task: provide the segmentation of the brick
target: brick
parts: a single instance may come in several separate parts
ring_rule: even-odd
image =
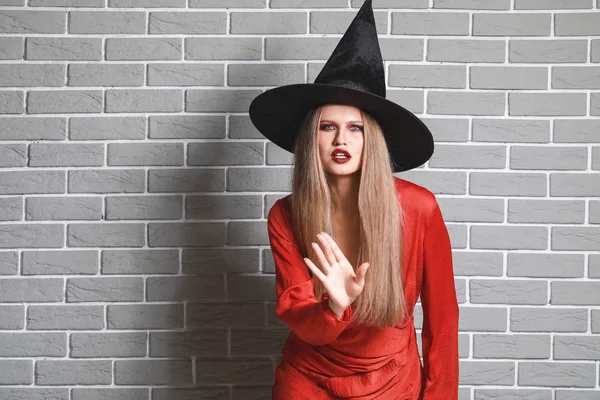
[[[242,112],[246,113],[253,99],[261,93],[261,91],[255,90],[247,90],[239,89],[235,90],[227,89],[187,89],[185,97],[185,111],[190,112]]]
[[[563,386],[570,387],[594,387],[596,376],[596,368],[594,363],[563,363],[541,362],[519,362],[518,384],[524,386],[536,386],[559,387]]]
[[[28,307],[27,318],[27,329],[32,330],[98,330],[104,328],[104,311],[102,306],[77,306],[65,305],[55,306],[33,305]]]
[[[265,312],[265,306],[261,303],[249,303],[235,302],[219,303],[211,302],[210,304],[196,303],[190,303],[187,307],[187,326],[191,328],[204,328],[208,326],[214,329],[222,328],[243,327],[260,327],[265,326],[266,319]]]
[[[66,12],[60,11],[41,11],[19,10],[2,10],[0,13],[0,34],[8,33],[9,34],[19,34],[17,33],[29,34],[34,33],[61,34],[65,33],[66,25]]]
[[[459,316],[459,331],[466,331],[505,332],[507,325],[507,310],[505,306],[501,308],[488,306],[487,307],[475,306],[461,306]]]
[[[600,89],[600,67],[552,67],[552,88],[569,89]]]
[[[467,240],[467,225],[449,224],[448,223],[447,227],[453,249],[458,249],[456,248],[462,249],[466,248],[468,243]]]
[[[100,8],[104,7],[105,1],[103,0],[29,0],[28,5],[31,7],[89,7]]]
[[[24,398],[28,400],[42,400],[50,398],[57,400],[69,400],[69,388],[45,388],[25,387],[13,388],[7,387],[5,388],[0,388],[0,399],[12,399],[25,396]]]
[[[265,39],[265,60],[304,60],[308,59],[319,60],[327,60],[335,48],[339,40],[335,38],[315,37],[291,38],[269,37]]]
[[[183,90],[175,89],[110,89],[106,91],[106,112],[179,112],[183,110]]]
[[[399,178],[404,179],[425,187],[429,190],[436,194],[466,194],[467,177],[465,171],[427,171],[412,170],[396,174]]]
[[[505,146],[491,146],[481,145],[477,146],[453,145],[437,145],[433,157],[429,160],[428,167],[435,168],[504,168],[506,163],[506,151]]]
[[[8,91],[6,92],[0,92],[0,114],[20,114],[24,112],[24,93],[19,91]]]
[[[515,362],[495,361],[460,361],[460,372],[459,384],[476,385],[502,385],[513,386],[515,383]]]
[[[348,2],[344,0],[282,0],[271,0],[269,7],[274,9],[279,8],[345,8],[348,6]]]
[[[22,268],[21,274],[26,275],[71,275],[75,274],[80,275],[89,274],[94,275],[98,273],[98,252],[95,250],[68,250],[64,251],[23,251]]]
[[[195,169],[191,170],[175,169],[150,169],[148,175],[148,192],[221,192],[225,190],[225,169]]]
[[[201,330],[203,331],[178,333],[172,332],[154,332],[150,333],[150,357],[175,357],[204,356],[225,356],[227,353],[227,330]]]
[[[492,304],[520,304],[543,305],[548,303],[547,295],[548,287],[547,282],[541,281],[511,280],[492,280],[472,279],[470,282],[470,302],[475,304],[479,303]]]
[[[71,357],[76,358],[136,357],[144,357],[147,353],[146,332],[130,333],[103,333],[75,333],[71,335]]]
[[[229,299],[249,301],[276,301],[275,276],[264,276],[266,275],[259,276],[232,275],[228,278],[227,287],[227,298]]]
[[[75,86],[144,86],[144,68],[143,64],[70,64],[68,68],[68,86]]]
[[[272,392],[272,386],[270,385],[268,386],[245,386],[247,387],[239,386],[235,386],[232,388],[233,390],[232,398],[235,400],[263,398],[267,398]]]
[[[225,139],[225,116],[203,116],[191,115],[189,116],[150,116],[149,121],[149,132],[148,137],[152,139]]]
[[[185,38],[185,60],[261,60],[262,54],[262,38],[226,37],[220,38]]]
[[[259,271],[259,252],[257,248],[229,248],[225,249],[183,249],[182,272],[188,274],[215,273],[242,273],[244,272],[251,273]]]
[[[592,223],[596,224],[596,223],[600,224],[600,202],[598,201],[590,201],[589,206],[589,222]]]
[[[205,11],[199,12],[153,12],[149,13],[149,34],[225,34],[227,31],[227,13],[223,12],[209,12]]]
[[[600,247],[600,230],[596,227],[552,227],[552,250],[582,250],[597,251]]]
[[[550,390],[536,389],[481,389],[476,388],[474,392],[475,396],[474,399],[479,400],[487,400],[497,398],[531,400],[552,400],[552,393]]]
[[[447,114],[470,115],[504,115],[505,109],[505,98],[504,94],[492,92],[472,92],[430,91],[427,100],[427,105],[428,113],[433,114]]]
[[[356,15],[356,12],[352,11],[348,12],[340,11],[312,11],[310,14],[310,34],[343,34],[347,29]],[[381,12],[375,11],[374,16],[377,34],[386,34],[388,31],[388,21],[387,12]]]
[[[3,198],[0,198],[0,221],[13,221],[22,220],[23,216],[23,199],[19,197],[7,197]],[[0,274],[2,274],[3,266],[2,268],[4,257],[3,259],[4,253],[0,253]]]
[[[251,356],[258,355],[262,356],[273,355],[279,355],[281,352],[281,348],[289,335],[289,329],[285,328],[248,328],[244,329],[231,329],[231,354],[234,356]]]
[[[600,40],[591,40],[591,62],[595,63],[600,62]]]
[[[225,245],[225,224],[221,222],[191,222],[187,223],[152,223],[148,225],[148,246],[153,247],[186,246],[190,247],[217,246],[221,246]]]
[[[586,332],[588,324],[588,311],[585,309],[550,307],[552,308],[534,307],[516,307],[511,309],[510,316],[510,330],[514,332]]]
[[[266,233],[267,231],[266,221],[233,221],[228,223],[228,238],[227,243],[234,245],[269,245],[269,241]]]
[[[587,101],[585,93],[508,93],[509,115],[522,116],[582,116],[586,114],[586,103]]]
[[[20,330],[24,328],[24,315],[25,307],[22,305],[2,305],[0,308],[0,317],[1,315],[0,329],[5,330]],[[0,252],[0,258],[2,258],[2,254]]]
[[[103,275],[116,274],[176,274],[179,270],[179,254],[177,250],[146,250],[103,250],[101,256],[101,272]]]
[[[275,86],[298,83],[303,83],[305,80],[305,68],[303,64],[230,64],[228,67],[228,85],[233,86]]]
[[[590,111],[591,115],[600,116],[600,95],[594,94],[596,93],[591,93],[590,98]]]
[[[291,168],[263,168],[259,167],[249,168],[228,168],[228,191],[289,191],[291,184]]]
[[[27,38],[26,59],[31,60],[102,60],[102,40],[99,38],[55,38],[35,37],[33,38]]]
[[[0,64],[0,87],[6,86],[15,87],[37,87],[41,86],[48,87],[59,87],[64,85],[65,81],[65,66],[58,64],[35,64]]]
[[[106,41],[106,60],[114,61],[115,60],[137,60],[141,61],[162,60],[181,60],[182,56],[182,40],[179,38],[108,38]]]
[[[17,385],[29,385],[33,384],[33,360],[0,360],[0,367],[4,371],[0,381],[4,385],[12,384]]]
[[[551,340],[550,335],[499,334],[473,334],[474,357],[479,358],[492,358],[529,359],[546,359],[550,358],[551,346]]]
[[[132,389],[128,388],[124,389],[114,389],[73,389],[72,394],[74,400],[97,400],[114,399],[125,398],[131,400],[145,400],[148,396],[148,389]]]
[[[5,37],[0,39],[0,60],[22,60],[24,57],[24,38],[14,37]]]
[[[119,196],[106,198],[106,220],[138,220],[142,219],[163,220],[171,219],[178,220],[182,217],[182,210],[183,198],[180,196]]]
[[[267,142],[267,148],[266,161],[267,165],[292,165],[293,163],[294,155],[291,153],[275,145],[271,142]]]
[[[264,137],[256,128],[252,123],[248,116],[244,116],[231,115],[229,118],[229,128],[228,137],[236,139],[264,139]]]
[[[564,170],[585,170],[587,167],[587,148],[583,147],[548,147],[526,146],[512,146],[510,152],[510,168],[513,169]]]
[[[192,383],[192,360],[119,360],[115,361],[114,372],[114,380],[116,385],[187,385]]]
[[[390,65],[389,70],[388,81],[390,86],[408,87],[417,88],[465,88],[467,79],[466,67],[462,66],[428,65]]]
[[[453,263],[454,273],[458,276],[471,276],[475,275],[482,276],[502,276],[503,272],[503,258],[502,253],[470,251],[465,252],[459,251],[453,253]]]
[[[146,33],[146,16],[144,12],[86,11],[71,11],[69,14],[69,34],[142,34]]]
[[[40,360],[36,362],[35,378],[38,385],[107,385],[112,383],[112,361],[108,360]]]
[[[96,90],[63,90],[59,91],[29,91],[27,98],[27,112],[32,114],[43,113],[98,113],[102,112],[103,104],[103,95],[102,91]]]
[[[4,145],[0,144],[0,167],[22,167],[26,166],[27,162],[27,149],[25,144],[8,144]]]
[[[65,171],[10,171],[4,172],[0,171],[0,193],[4,195],[16,194],[20,195],[27,194],[52,194],[65,192]]]
[[[237,384],[249,384],[254,385],[259,384],[263,384],[267,385],[272,383],[272,360],[268,358],[247,359],[249,358],[229,358],[225,359],[196,359],[196,378],[198,383],[211,384],[227,384],[232,383]]]
[[[465,12],[414,12],[408,13],[396,12],[392,12],[392,23],[391,34],[418,35],[469,35],[469,14]]]
[[[118,8],[138,8],[136,7],[145,8],[166,8],[173,7],[186,8],[186,0],[108,0],[108,6]]]
[[[583,201],[563,200],[530,200],[508,199],[508,222],[515,223],[558,223],[583,223],[585,215],[585,204]]]
[[[102,166],[104,163],[104,144],[72,144],[54,143],[50,144],[40,143],[32,143],[29,148],[29,167],[53,167]]]
[[[148,85],[153,86],[223,86],[225,81],[224,72],[224,66],[217,64],[149,64],[148,69]]]
[[[473,36],[549,36],[551,32],[551,14],[531,13],[473,13]]]
[[[425,95],[423,90],[392,89],[387,90],[387,99],[400,105],[410,111],[416,114],[423,114],[425,110],[424,109],[424,101]]]
[[[183,328],[183,321],[184,315],[183,304],[154,304],[116,305],[109,304],[107,307],[107,325],[108,329],[171,329]]]
[[[534,143],[546,143],[550,141],[550,122],[546,120],[542,120],[522,119],[524,120],[514,119],[507,120],[501,119],[489,119],[473,118],[472,136],[474,141],[487,142],[511,142]]]
[[[600,338],[596,337],[570,336],[564,336],[560,335],[555,337],[554,342],[554,359],[575,360],[587,360],[594,361],[600,359]]]
[[[593,333],[600,333],[600,310],[591,310],[591,311],[592,325],[591,323]]]
[[[470,68],[470,88],[477,89],[512,89],[516,90],[523,89],[548,89],[548,68],[524,67],[480,67],[474,66]]]
[[[571,0],[567,1],[561,0],[550,0],[545,2],[541,4],[535,0],[515,0],[515,9],[530,9],[534,10],[541,9],[539,10],[560,9],[586,9],[593,8],[592,0]]]
[[[307,27],[308,13],[304,12],[230,12],[231,28],[231,34],[303,34],[307,33]]]
[[[145,172],[142,170],[127,170],[111,169],[109,170],[79,170],[69,171],[69,184],[68,189],[69,193],[100,193],[104,194],[111,193],[123,193],[144,192],[145,184]]]
[[[112,143],[108,145],[107,155],[108,165],[113,166],[124,166],[128,165],[135,166],[181,166],[184,162],[184,151],[182,143],[128,143],[124,144],[120,143]]]
[[[600,143],[600,120],[594,119],[556,119],[554,122],[553,142],[568,143]]]
[[[100,220],[102,217],[102,197],[69,197],[28,197],[25,204],[26,220],[30,221],[35,220]]]
[[[484,40],[462,39],[438,39],[434,38],[428,40],[427,51],[427,61],[458,62],[474,62],[501,63],[505,61],[506,43],[502,40]]]
[[[218,400],[229,400],[230,398],[229,387],[201,387],[203,388],[191,389],[177,389],[173,388],[159,389],[152,389],[153,400],[167,400],[175,398],[183,400],[192,400],[202,398],[206,398]]]
[[[25,6],[25,0],[0,0],[0,6]]]
[[[145,245],[144,224],[122,223],[113,223],[109,224],[101,223],[83,223],[81,224],[69,224],[67,243],[70,246],[83,247],[141,247]]]
[[[64,357],[67,352],[66,343],[67,345],[67,337],[65,332],[46,332],[42,333],[34,332],[20,332],[10,333],[0,333],[0,338],[3,344],[0,353],[1,357]]]
[[[600,176],[596,173],[552,173],[550,176],[550,196],[566,196],[570,197],[573,196],[577,197],[581,196],[586,197],[596,197],[600,196]]]
[[[240,143],[190,143],[188,146],[188,165],[264,165],[264,143],[260,142],[242,142]]]
[[[101,277],[99,278],[71,278],[67,279],[66,292],[68,302],[97,302],[116,301],[120,302],[139,301],[143,301],[143,289],[144,283],[142,277]],[[128,246],[124,242],[123,246]]]
[[[600,34],[600,14],[593,12],[586,13],[557,13],[555,17],[555,36],[585,36],[589,35],[592,36]]]
[[[186,214],[186,218],[195,219],[237,219],[262,218],[262,196],[258,195],[233,195],[194,195],[186,196],[186,202],[185,206]]]
[[[215,2],[210,0],[189,0],[190,4],[190,8],[208,8],[215,7],[224,8],[222,7],[231,8],[265,8],[266,6],[265,0],[223,0],[219,2]]]
[[[490,1],[483,3],[476,0],[433,0],[433,7],[435,8],[462,9],[476,9],[499,10],[506,10],[510,9],[510,0],[496,0]]]
[[[110,117],[75,117],[69,118],[69,140],[116,140],[121,139],[140,140],[145,138],[145,119],[142,117],[121,117],[114,116]]]
[[[434,141],[455,142],[467,142],[469,133],[469,121],[466,119],[436,118],[421,118],[422,122],[428,127],[434,137]]]
[[[587,61],[587,41],[585,40],[522,40],[515,39],[509,41],[509,62],[514,63],[583,63]]]
[[[429,8],[429,0],[373,0],[373,8],[400,8],[402,9],[407,8],[409,9],[414,8],[418,9]],[[354,8],[360,8],[364,2],[362,0],[351,0],[351,6]]]
[[[592,164],[591,166],[593,170],[600,170],[600,147],[593,147],[592,150]]]
[[[518,249],[529,250],[546,250],[548,247],[547,239],[548,239],[547,227],[531,226],[493,226],[473,225],[471,228],[471,248],[476,249],[499,249],[514,250]]]

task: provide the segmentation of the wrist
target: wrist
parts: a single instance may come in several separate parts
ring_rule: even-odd
[[[330,298],[328,302],[329,307],[339,320],[340,319],[341,319],[344,313],[344,309],[335,304]]]

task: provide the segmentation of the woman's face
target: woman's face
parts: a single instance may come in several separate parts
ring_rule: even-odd
[[[363,129],[363,123],[360,110],[356,107],[341,105],[326,105],[321,116],[318,132],[318,141],[319,155],[323,166],[326,172],[332,175],[349,175],[360,171],[362,162],[362,156],[364,140]]]

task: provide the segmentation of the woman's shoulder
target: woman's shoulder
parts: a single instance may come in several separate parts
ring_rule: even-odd
[[[268,220],[276,219],[279,220],[282,218],[287,218],[291,217],[291,194],[282,197],[276,200],[271,207],[268,213]]]
[[[433,211],[437,204],[435,194],[425,187],[410,181],[394,176],[396,188],[404,212],[413,212],[421,214],[430,215]]]

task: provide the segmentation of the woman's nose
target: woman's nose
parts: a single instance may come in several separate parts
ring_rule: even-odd
[[[336,145],[346,144],[346,134],[344,131],[344,129],[340,129],[336,135],[335,134],[334,143]]]

